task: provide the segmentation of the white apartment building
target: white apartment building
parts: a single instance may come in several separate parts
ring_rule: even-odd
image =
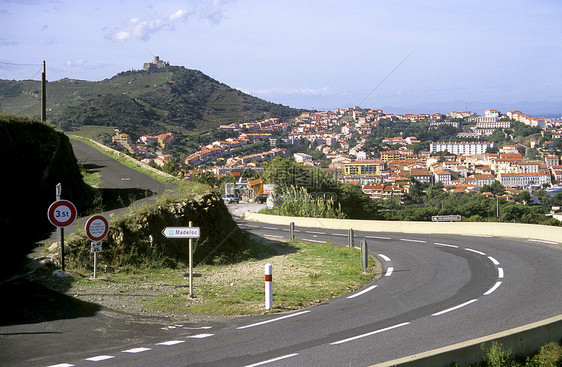
[[[499,181],[504,187],[509,188],[514,188],[518,187],[523,188],[527,187],[531,185],[542,185],[551,183],[551,174],[547,171],[541,171],[534,173],[500,173],[498,176]]]
[[[495,147],[495,143],[489,142],[437,142],[430,144],[430,154],[447,151],[452,154],[464,156],[469,155],[475,155],[482,154],[486,153],[487,149]]]

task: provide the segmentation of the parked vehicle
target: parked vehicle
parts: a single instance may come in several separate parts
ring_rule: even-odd
[[[237,196],[229,194],[223,194],[222,197],[223,201],[228,204],[231,203],[239,203],[239,199]]]
[[[261,204],[262,204],[266,202],[268,197],[268,194],[261,194],[257,196],[256,195],[255,202]]]

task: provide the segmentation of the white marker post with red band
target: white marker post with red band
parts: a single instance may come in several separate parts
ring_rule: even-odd
[[[272,309],[272,265],[270,264],[266,264],[265,267],[265,308],[268,309]]]

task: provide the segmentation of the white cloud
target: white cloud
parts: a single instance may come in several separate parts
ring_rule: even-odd
[[[85,59],[81,58],[75,61],[67,60],[65,64],[66,66],[71,67],[79,67],[83,66],[87,63]]]
[[[143,19],[136,17],[132,19],[120,29],[112,33],[112,34],[108,37],[116,41],[125,41],[131,39],[135,39],[148,40],[152,34],[165,28],[171,28],[174,23],[181,21],[187,18],[189,14],[188,10],[180,9],[167,17],[157,16],[150,19]]]

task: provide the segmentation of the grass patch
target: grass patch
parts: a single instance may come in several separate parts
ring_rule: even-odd
[[[139,314],[184,317],[189,314],[220,315],[256,315],[298,309],[321,303],[352,292],[364,286],[380,274],[380,265],[370,258],[368,272],[363,275],[359,249],[336,247],[329,244],[308,243],[303,241],[284,243],[263,240],[254,244],[234,261],[221,264],[196,265],[194,269],[193,288],[194,298],[189,298],[189,281],[185,265],[175,269],[163,268],[147,268],[103,274],[98,281],[93,281],[83,274],[82,279],[75,281],[66,292],[79,298],[113,308]],[[264,267],[268,262],[273,265],[273,310],[264,310]],[[103,302],[96,302],[96,298],[86,298],[82,295],[92,297],[99,294]]]

